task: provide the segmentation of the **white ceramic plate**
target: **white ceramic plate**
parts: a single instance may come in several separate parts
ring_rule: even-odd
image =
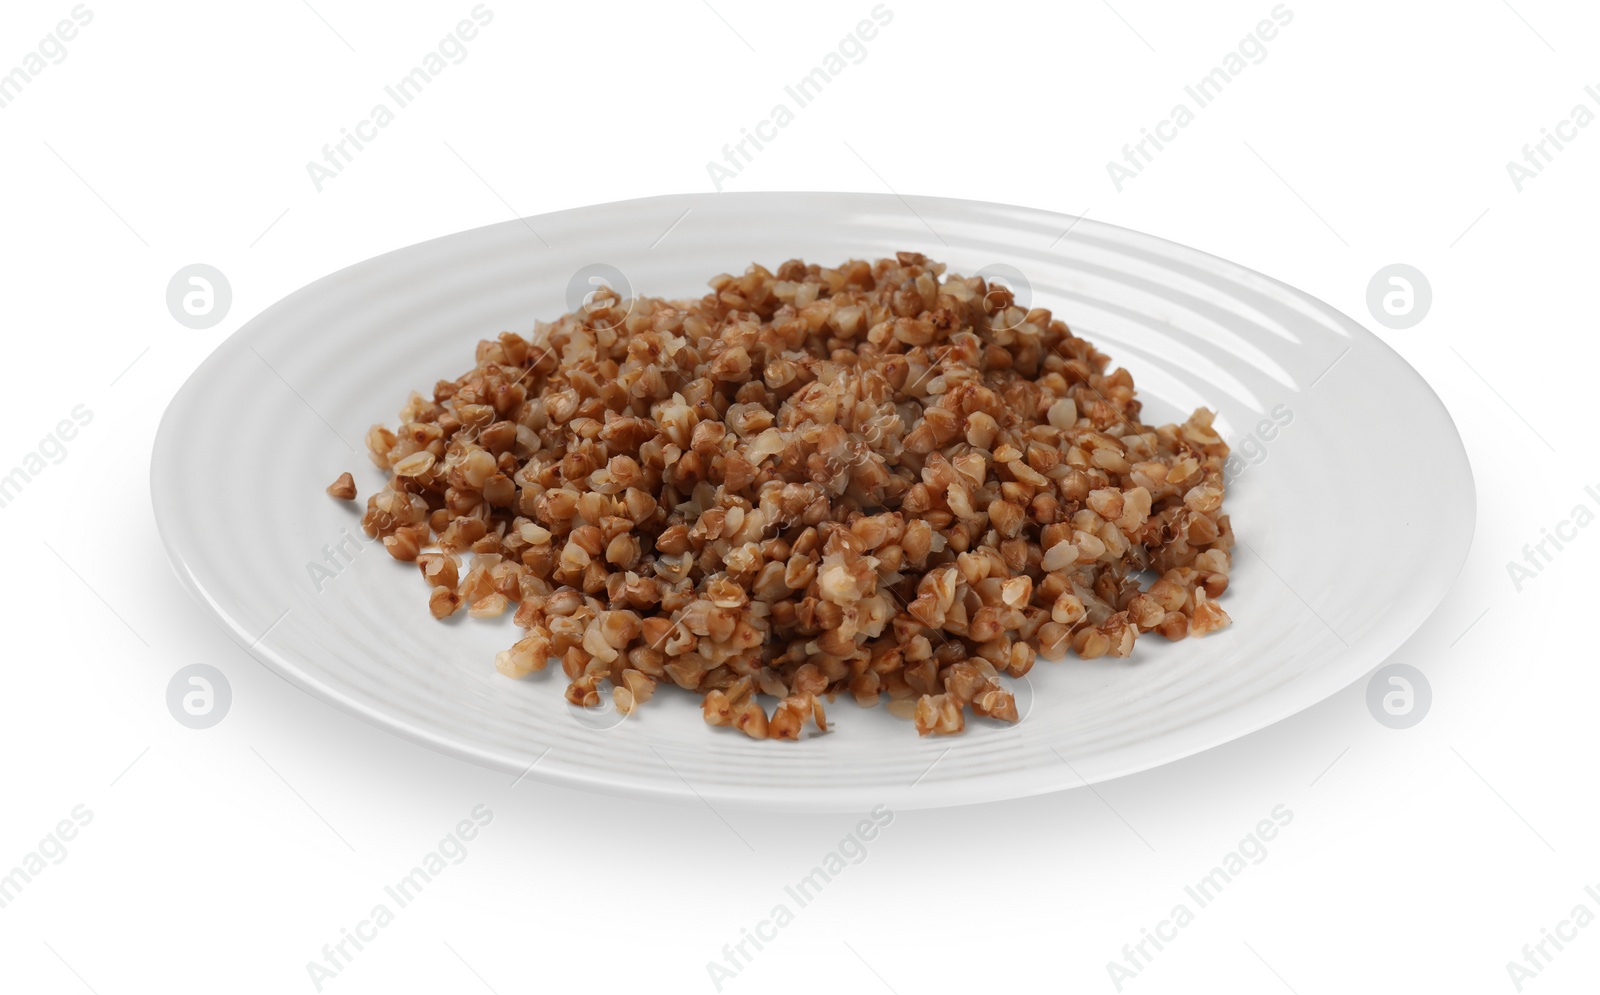
[[[204,362],[167,409],[155,446],[151,478],[158,526],[180,579],[255,657],[299,686],[379,725],[460,758],[536,779],[639,796],[678,797],[769,809],[852,811],[975,803],[1064,789],[1147,769],[1240,737],[1318,702],[1372,670],[1427,618],[1457,575],[1473,531],[1476,492],[1453,421],[1426,383],[1397,355],[1345,315],[1272,279],[1194,250],[1101,223],[1030,209],[951,200],[853,194],[720,193],[621,202],[499,224],[409,247],[350,267],[298,291],[249,322]],[[491,660],[516,634],[507,622],[433,621],[417,571],[363,540],[354,507],[322,493],[340,471],[353,470],[364,500],[383,479],[364,454],[364,431],[375,422],[392,423],[407,393],[469,369],[476,340],[565,313],[574,276],[582,292],[591,264],[614,266],[639,294],[697,297],[712,274],[799,257],[826,263],[918,249],[962,272],[1010,273],[1019,295],[1051,310],[1133,372],[1149,421],[1179,419],[1204,403],[1241,457],[1227,501],[1240,543],[1225,605],[1235,624],[1204,640],[1141,640],[1131,660],[1041,662],[1017,690],[1026,717],[1015,727],[975,720],[961,737],[920,739],[908,723],[842,699],[829,710],[836,732],[795,743],[757,742],[701,722],[695,697],[668,687],[628,721],[567,706],[558,667],[523,682],[499,677]]]

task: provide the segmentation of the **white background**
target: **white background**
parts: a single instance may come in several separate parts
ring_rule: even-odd
[[[94,821],[0,913],[0,989],[23,992],[313,992],[306,968],[478,803],[495,815],[468,851],[323,991],[714,991],[706,969],[849,831],[852,817],[783,818],[624,801],[510,780],[410,745],[316,701],[256,665],[181,591],[160,551],[146,485],[151,438],[166,401],[207,353],[253,314],[318,276],[395,247],[512,217],[637,196],[712,188],[705,166],[870,13],[869,0],[782,4],[691,0],[591,6],[489,2],[495,17],[454,65],[319,194],[305,169],[453,28],[473,4],[369,2],[90,4],[95,20],[1,114],[0,278],[6,382],[0,469],[18,465],[78,403],[95,413],[67,454],[0,512],[6,536],[0,872],[22,859],[78,804]],[[1518,594],[1505,569],[1600,483],[1592,446],[1597,127],[1588,127],[1519,193],[1505,169],[1600,83],[1594,6],[1527,0],[1432,5],[1290,0],[1293,23],[1121,193],[1105,170],[1263,19],[1271,2],[890,3],[894,22],[727,189],[882,190],[1012,202],[1090,216],[1196,246],[1295,284],[1365,322],[1426,376],[1456,418],[1477,472],[1479,524],[1465,572],[1431,621],[1394,658],[1425,671],[1435,697],[1420,725],[1394,732],[1367,713],[1364,681],[1281,725],[1180,763],[1088,790],[961,810],[905,812],[724,991],[1116,991],[1106,968],[1278,804],[1295,815],[1254,864],[1122,990],[1138,992],[1515,992],[1506,966],[1600,885],[1594,788],[1596,559],[1600,529],[1589,528]],[[232,312],[207,332],[180,327],[163,303],[168,278],[194,261],[215,265],[232,280]],[[1381,328],[1365,310],[1368,279],[1393,261],[1416,265],[1433,284],[1432,313],[1404,332]],[[175,723],[163,700],[170,676],[192,662],[218,666],[233,685],[232,712],[207,732]],[[20,63],[72,4],[8,3],[0,13],[0,72]],[[1589,991],[1600,974],[1600,925],[1589,925],[1524,991]],[[1369,559],[1374,579],[1407,573],[1348,520],[1318,525]],[[1372,446],[1416,445],[1402,423]],[[1383,480],[1327,480],[1327,487],[1383,487]]]

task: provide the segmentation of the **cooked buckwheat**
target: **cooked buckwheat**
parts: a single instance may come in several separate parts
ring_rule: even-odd
[[[1233,535],[1223,508],[1225,445],[1202,408],[1181,425],[1145,426],[1131,376],[1045,310],[1019,307],[1006,287],[954,275],[915,252],[826,268],[797,261],[711,279],[712,293],[695,301],[626,300],[604,289],[578,312],[536,327],[532,342],[510,332],[478,344],[475,369],[405,403],[397,430],[375,426],[366,438],[372,459],[392,477],[369,502],[362,526],[396,557],[420,565],[432,615],[495,616],[515,604],[515,622],[529,633],[494,661],[501,674],[518,678],[559,660],[572,704],[595,707],[607,693],[625,715],[646,704],[664,681],[701,695],[706,723],[734,727],[755,738],[798,739],[807,725],[826,731],[824,703],[846,693],[864,707],[885,699],[923,735],[962,732],[967,714],[1015,722],[1019,712],[1002,675],[1021,677],[1038,658],[1129,656],[1139,635],[1204,636],[1230,621],[1216,599],[1227,587]]]
[[[338,478],[326,488],[326,493],[338,499],[352,501],[357,497],[357,489],[352,474],[348,471],[340,474]]]

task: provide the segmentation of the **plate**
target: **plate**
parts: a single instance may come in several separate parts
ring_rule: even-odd
[[[460,758],[531,779],[631,795],[795,811],[858,811],[977,803],[1066,789],[1158,766],[1250,733],[1324,699],[1372,670],[1422,624],[1453,582],[1468,549],[1476,512],[1470,464],[1448,412],[1420,376],[1372,334],[1332,308],[1273,279],[1186,247],[1098,222],[1027,208],[955,200],[863,194],[719,193],[620,202],[506,222],[404,248],[322,278],[266,310],[223,343],[182,387],[162,419],[152,458],[153,504],[164,544],[181,581],[259,661],[309,692],[391,731]],[[1207,404],[1231,446],[1229,509],[1240,543],[1224,604],[1235,624],[1202,640],[1141,639],[1131,660],[1042,662],[1015,684],[1023,719],[1013,726],[974,720],[960,737],[919,739],[909,723],[842,698],[829,709],[835,731],[796,743],[757,742],[700,721],[697,697],[667,687],[633,717],[569,707],[558,667],[521,682],[500,677],[491,661],[517,634],[508,621],[432,620],[415,566],[397,563],[360,533],[357,506],[327,498],[323,488],[345,469],[354,472],[363,500],[383,482],[362,444],[372,423],[392,424],[407,394],[468,370],[476,341],[568,312],[597,276],[636,294],[698,297],[710,276],[797,257],[828,264],[909,250],[1009,282],[1022,301],[1048,308],[1134,374],[1148,423],[1176,420]]]

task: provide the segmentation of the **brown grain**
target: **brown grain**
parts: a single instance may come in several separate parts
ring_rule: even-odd
[[[1141,633],[1201,637],[1230,622],[1216,599],[1227,588],[1234,534],[1223,508],[1226,447],[1203,408],[1181,425],[1144,425],[1131,376],[1043,309],[1024,310],[1005,287],[952,275],[915,252],[830,268],[796,262],[716,277],[698,301],[622,300],[603,290],[583,310],[537,326],[533,342],[509,332],[478,344],[475,369],[405,403],[398,428],[374,427],[366,439],[374,463],[392,474],[387,488],[369,498],[363,527],[396,557],[421,566],[433,616],[496,616],[511,607],[527,636],[495,660],[499,672],[517,678],[559,661],[571,703],[594,707],[605,694],[630,715],[665,681],[702,695],[704,720],[761,739],[792,740],[829,727],[823,704],[844,692],[865,707],[884,701],[924,735],[962,732],[968,714],[1015,723],[1019,714],[1007,679],[1025,675],[1037,659],[1128,657]],[[353,499],[354,480],[345,473],[327,492]]]

